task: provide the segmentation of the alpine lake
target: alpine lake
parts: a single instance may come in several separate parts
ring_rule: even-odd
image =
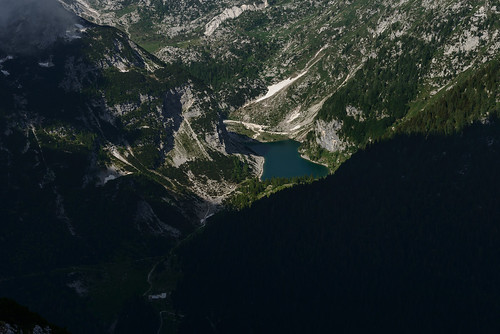
[[[300,143],[293,140],[283,140],[285,141],[267,142],[255,143],[247,144],[247,147],[256,153],[256,154],[265,157],[265,162],[263,168],[262,180],[270,179],[275,177],[280,178],[288,178],[306,176],[312,175],[315,178],[319,178],[328,175],[329,169],[322,165],[311,162],[301,157],[298,151]]]

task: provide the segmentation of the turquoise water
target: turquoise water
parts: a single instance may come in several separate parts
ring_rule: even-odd
[[[247,146],[256,153],[264,157],[265,158],[264,171],[262,177],[263,180],[275,177],[284,177],[307,176],[312,175],[316,178],[328,175],[329,170],[324,166],[316,164],[302,158],[299,153],[298,150],[300,143],[292,140],[274,142],[249,144]]]

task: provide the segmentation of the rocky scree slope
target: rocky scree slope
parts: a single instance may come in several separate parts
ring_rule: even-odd
[[[206,86],[181,68],[164,63],[144,50],[116,28],[98,26],[80,18],[51,44],[29,53],[0,50],[0,173],[3,186],[0,190],[0,254],[0,294],[17,300],[76,332],[105,332],[114,324],[122,325],[120,316],[127,317],[127,305],[144,293],[147,275],[158,256],[164,256],[181,239],[193,231],[241,181],[233,175],[256,160],[230,141],[217,104]]]
[[[500,269],[496,263],[500,252],[499,213],[499,193],[500,179],[495,171],[500,167],[500,126],[496,117],[491,117],[489,125],[477,124],[456,135],[401,135],[358,152],[332,175],[315,183],[285,190],[240,212],[215,216],[203,230],[176,248],[176,262],[182,275],[173,296],[181,324],[179,333],[290,332],[363,332],[378,328],[393,332],[419,333],[438,329],[445,332],[497,332],[500,328],[498,316],[500,290],[496,282],[500,277]]]
[[[166,47],[157,49],[157,55],[166,61],[182,66],[210,86],[220,106],[232,120],[246,123],[246,133],[261,139],[264,132],[281,134],[302,141],[304,153],[314,159],[323,161],[334,167],[358,148],[391,133],[402,123],[406,122],[440,98],[440,94],[496,61],[500,45],[499,24],[500,6],[492,1],[445,0],[433,1],[293,1],[281,0],[259,4],[259,10],[246,10],[233,18],[223,20],[212,33],[206,34],[206,24],[235,7],[242,6],[241,2],[207,2],[202,5],[182,1],[169,7],[168,14],[157,5],[143,6],[139,10],[150,27],[145,30],[151,32],[181,26],[191,33],[172,35],[160,33],[156,41]],[[168,24],[156,19],[154,15],[167,15],[178,18],[178,25]],[[486,92],[482,87],[476,87],[495,101],[498,87]],[[499,108],[495,106],[482,113],[477,119]],[[108,21],[110,25],[121,26],[116,18]],[[111,2],[120,8],[126,8],[125,2]],[[109,7],[109,11],[118,16],[119,10]],[[142,42],[147,45],[154,39],[147,37]]]
[[[248,101],[243,107],[231,113],[231,118],[266,126],[268,130],[280,132],[305,142],[306,154],[316,159],[323,160],[333,166],[358,148],[389,134],[401,123],[405,123],[426,109],[446,92],[476,73],[494,65],[498,58],[500,44],[499,25],[499,8],[493,2],[445,1],[432,2],[404,1],[397,3],[385,1],[368,2],[356,1],[350,3],[320,4],[300,21],[281,29],[271,29],[270,35],[277,39],[287,36],[285,45],[267,65],[264,71],[272,84],[290,77],[292,82],[268,98]],[[490,89],[477,85],[477,95],[485,94],[492,103],[469,120],[485,117],[488,113],[498,111],[498,84]],[[276,69],[282,69],[283,73],[276,76]]]
[[[205,208],[205,202],[216,205],[236,186],[231,177],[235,159],[245,159],[243,155],[238,158],[229,155],[239,149],[230,143],[216,103],[203,86],[181,70],[163,63],[132,42],[121,32],[88,24],[83,22],[75,28],[78,36],[68,43],[61,43],[34,56],[21,56],[2,54],[1,63],[2,73],[4,121],[4,137],[19,131],[25,138],[33,137],[36,146],[68,151],[79,150],[89,154],[88,170],[81,184],[102,184],[121,176],[135,174],[143,175],[165,187],[173,203],[182,208],[185,202],[194,202]],[[191,207],[182,211],[188,216],[197,216]]]
[[[168,249],[176,240],[192,230],[199,220],[209,214],[236,185],[233,174],[235,168],[242,168],[246,155],[230,155],[238,148],[230,144],[220,114],[209,94],[186,75],[177,72],[143,50],[114,28],[96,26],[81,20],[69,33],[51,46],[33,54],[9,54],[0,50],[0,166],[4,186],[0,193],[2,200],[1,212],[5,260],[1,266],[13,272],[26,270],[27,261],[32,268],[46,268],[80,261],[92,261],[119,252],[115,247],[128,238],[129,247],[140,247],[142,255],[155,253],[160,249]],[[29,250],[44,249],[32,257],[23,257],[16,251],[22,248]],[[48,237],[37,240],[36,234],[41,231]],[[99,242],[104,234],[110,237],[106,244]],[[71,252],[63,254],[72,243]],[[120,224],[119,233],[112,232]]]
[[[184,41],[212,35],[219,25],[228,19],[236,18],[246,11],[252,11],[264,9],[269,5],[267,0],[261,1],[230,0],[202,1],[182,0],[178,1],[168,0],[142,0],[138,1],[122,0],[59,0],[63,5],[80,16],[93,22],[104,25],[113,25],[128,33],[133,39],[143,43],[151,51],[157,51],[165,55],[179,50],[171,49],[172,43]]]

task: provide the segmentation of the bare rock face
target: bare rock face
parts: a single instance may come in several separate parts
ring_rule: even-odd
[[[316,139],[316,143],[321,147],[331,152],[341,151],[347,147],[347,144],[340,138],[338,132],[341,130],[343,123],[335,120],[328,122],[321,120],[316,120],[316,126],[315,131],[317,136]]]
[[[229,115],[230,120],[249,124],[272,136],[283,135],[334,152],[361,147],[396,126],[412,105],[424,106],[443,89],[449,89],[468,71],[473,71],[496,58],[500,49],[498,24],[499,6],[488,0],[473,2],[462,0],[419,1],[415,0],[398,1],[379,0],[354,7],[350,1],[309,1],[281,2],[262,0],[227,0],[194,2],[190,0],[139,1],[132,3],[122,0],[60,0],[73,9],[83,10],[97,21],[116,26],[132,36],[139,33],[150,34],[161,41],[154,53],[165,62],[195,69],[209,89],[207,95],[191,94],[195,101],[191,107],[182,106],[182,121],[173,127],[175,140],[164,143],[175,167],[192,160],[195,154],[210,161],[214,152],[227,154],[227,143],[224,125],[220,123],[220,114]],[[360,94],[341,105],[330,101],[340,101],[357,89]],[[114,65],[125,72],[130,65],[112,58]],[[389,103],[395,92],[401,95],[401,100]],[[388,88],[393,81],[401,81],[400,88]],[[208,121],[206,115],[223,110]],[[358,102],[366,98],[374,99],[362,105]],[[211,107],[204,106],[204,99],[210,100]],[[380,74],[374,83],[369,80]],[[358,139],[347,138],[355,133]],[[187,101],[190,95],[181,93]]]
[[[205,29],[205,33],[204,31],[205,36],[211,36],[219,26],[221,24],[225,21],[229,19],[233,19],[238,17],[244,12],[248,10],[253,11],[260,10],[268,7],[268,3],[267,0],[264,0],[264,3],[256,5],[256,4],[236,6],[231,7],[226,9],[220,14],[213,18],[210,22],[206,24]]]

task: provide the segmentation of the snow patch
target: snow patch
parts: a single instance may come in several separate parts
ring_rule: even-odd
[[[267,87],[268,91],[265,95],[245,105],[246,106],[250,104],[262,101],[267,99],[273,96],[285,88],[291,85],[297,80],[303,76],[308,73],[309,69],[317,63],[322,57],[318,57],[322,51],[330,46],[326,44],[317,51],[313,58],[310,59],[307,64],[304,71],[295,77],[286,79],[276,84]]]
[[[310,67],[310,65],[311,61],[312,61],[317,58],[322,51],[329,47],[329,44],[328,43],[326,44],[318,50],[312,59],[308,62],[308,66],[306,67]]]
[[[268,87],[268,91],[266,95],[257,99],[255,102],[259,102],[269,98],[273,96],[283,89],[287,87],[303,76],[307,73],[307,70],[297,76],[293,78],[289,78],[282,81],[276,84],[272,85]]]

